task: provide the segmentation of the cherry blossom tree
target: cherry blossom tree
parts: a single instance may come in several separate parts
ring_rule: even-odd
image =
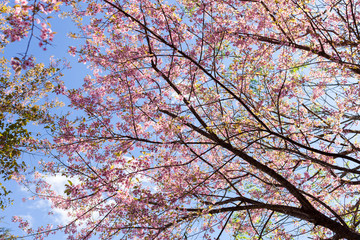
[[[359,81],[360,1],[346,0],[255,1],[193,0],[164,1],[140,0],[122,1],[100,0],[96,1],[64,1],[72,9],[68,13],[79,26],[79,31],[72,36],[86,39],[82,47],[71,47],[69,52],[91,66],[92,74],[86,77],[82,88],[69,91],[58,89],[58,93],[68,96],[72,108],[84,114],[60,117],[49,141],[54,160],[43,165],[47,175],[63,175],[70,178],[64,193],[56,193],[47,182],[44,174],[36,173],[37,192],[40,197],[50,200],[54,207],[68,211],[73,221],[56,228],[42,227],[37,230],[29,228],[25,221],[15,218],[28,233],[40,237],[60,229],[69,235],[69,239],[88,239],[97,234],[103,239],[121,238],[128,239],[219,239],[227,234],[237,239],[295,239],[299,237],[310,237],[314,239],[359,239],[359,130]],[[60,6],[59,1],[46,2]]]

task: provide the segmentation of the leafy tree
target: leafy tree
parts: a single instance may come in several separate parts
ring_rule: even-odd
[[[20,74],[21,69],[15,69],[19,72],[16,74],[11,74],[9,63],[4,57],[0,61],[0,68],[2,72],[0,74],[0,123],[0,174],[3,181],[11,179],[14,173],[25,170],[27,164],[23,161],[18,161],[21,155],[22,149],[26,146],[25,142],[29,143],[32,136],[27,129],[29,122],[44,122],[49,121],[48,109],[54,106],[55,101],[39,102],[41,98],[45,97],[47,93],[53,89],[53,85],[52,81],[59,77],[58,68],[54,67],[45,67],[44,64],[34,64],[22,74]],[[4,209],[11,200],[5,197],[11,192],[0,182],[2,191],[0,195],[0,208]]]
[[[58,92],[68,96],[73,108],[85,112],[77,118],[64,117],[59,120],[52,139],[57,155],[53,162],[44,163],[44,169],[51,175],[62,174],[70,178],[64,193],[55,193],[39,173],[36,183],[39,196],[51,200],[54,206],[68,211],[74,220],[56,229],[63,229],[73,239],[86,239],[98,233],[104,239],[120,238],[129,239],[221,239],[226,229],[237,239],[292,239],[310,237],[317,239],[360,239],[359,198],[359,144],[358,139],[360,75],[359,54],[359,1],[348,0],[254,1],[181,0],[173,2],[143,0],[123,1],[65,1],[71,9],[69,13],[82,29],[73,35],[87,40],[80,48],[70,47],[70,53],[78,55],[80,62],[90,62],[93,74],[85,78],[82,89]],[[22,219],[16,218],[28,233],[48,235],[53,228],[30,229]],[[60,6],[61,2],[51,1],[49,5]],[[24,6],[41,4],[35,1]]]
[[[23,172],[28,167],[24,161],[19,160],[21,154],[25,147],[31,145],[32,135],[28,130],[28,126],[30,122],[44,123],[50,120],[48,110],[58,104],[56,101],[51,100],[45,101],[39,101],[46,96],[48,92],[52,91],[60,75],[60,69],[54,63],[47,67],[42,63],[36,63],[34,57],[29,56],[28,52],[32,37],[37,35],[34,32],[35,23],[32,18],[39,15],[40,9],[35,9],[27,11],[32,14],[27,16],[26,11],[19,10],[20,5],[10,6],[7,0],[0,3],[0,29],[2,33],[0,36],[0,51],[3,52],[6,47],[11,47],[11,42],[25,38],[29,35],[28,46],[21,58],[15,57],[10,60],[3,57],[0,60],[0,174],[1,178],[0,185],[1,189],[0,196],[0,208],[4,209],[12,199],[7,197],[11,191],[3,185],[3,181],[11,179],[15,173]],[[52,37],[50,32],[45,39],[40,40],[39,44],[43,46],[48,43],[47,39]],[[41,34],[48,34],[45,30],[41,29]]]

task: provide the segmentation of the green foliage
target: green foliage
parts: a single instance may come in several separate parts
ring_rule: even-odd
[[[50,67],[46,68],[43,64],[37,64],[25,71],[21,75],[21,69],[12,74],[9,66],[9,62],[3,58],[0,61],[0,174],[1,178],[0,183],[0,208],[4,209],[12,200],[6,196],[11,192],[1,183],[12,178],[13,173],[26,170],[26,163],[23,161],[19,161],[25,142],[31,139],[31,134],[28,130],[29,123],[34,122],[48,122],[50,118],[47,112],[49,108],[53,107],[55,103],[50,103],[46,101],[40,104],[40,100],[47,95],[47,92],[52,91],[53,87],[52,82],[60,76],[58,68]]]
[[[0,172],[2,180],[7,180],[11,179],[11,175],[13,172],[17,172],[19,168],[25,167],[25,162],[18,163],[17,160],[21,153],[17,146],[19,146],[23,138],[29,137],[28,131],[24,128],[29,120],[22,118],[18,119],[13,123],[6,123],[5,120],[7,120],[1,112],[0,117],[0,163],[1,167]],[[7,196],[10,192],[1,184],[1,189],[0,196]],[[11,199],[0,199],[0,208],[3,210],[7,203]]]

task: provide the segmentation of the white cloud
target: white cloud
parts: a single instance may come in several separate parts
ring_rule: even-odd
[[[42,177],[47,183],[51,185],[51,189],[57,194],[65,197],[67,195],[63,192],[66,190],[65,184],[69,184],[69,180],[75,185],[82,183],[78,178],[75,177],[71,178],[64,176],[60,174],[53,175],[55,176],[50,176],[42,175]],[[71,222],[74,218],[70,216],[71,210],[67,210],[56,208],[52,209],[54,219],[58,224],[65,225]],[[152,179],[142,174],[135,174],[132,179],[132,181],[144,186],[148,187],[151,192],[158,192],[159,190],[155,184],[153,183]],[[94,211],[91,217],[94,221],[99,218],[98,212]],[[115,204],[114,200],[110,199],[110,200],[103,204],[108,205]],[[128,165],[128,173],[136,171],[136,169],[132,169]],[[46,200],[50,209],[51,204],[50,200]],[[127,158],[136,161],[135,159],[129,157],[125,157]],[[126,188],[120,185],[119,188]],[[40,203],[45,206],[45,202]],[[78,226],[81,228],[84,226]]]
[[[76,178],[71,178],[58,174],[54,176],[44,176],[44,180],[49,184],[52,186],[52,190],[56,192],[56,193],[60,195],[65,196],[64,192],[66,188],[65,185],[68,184],[69,179],[73,184],[77,184],[81,182]]]
[[[54,208],[53,211],[54,215],[52,216],[55,218],[55,222],[60,225],[65,225],[69,223],[74,219],[68,215],[69,211],[67,210],[56,208]]]
[[[38,200],[36,200],[33,204],[29,206],[29,208],[34,209],[46,209],[50,208],[51,205],[48,200],[40,199]]]
[[[62,196],[66,196],[65,195],[64,191],[66,190],[66,186],[65,185],[70,183],[67,181],[71,181],[73,184],[77,184],[81,182],[76,178],[71,178],[64,176],[60,174],[58,174],[54,176],[48,176],[44,175],[42,176],[45,181],[49,184],[51,185],[51,189],[57,194]],[[69,223],[74,219],[68,215],[71,211],[58,208],[54,207],[52,210],[54,219],[57,224],[65,225]],[[50,200],[46,200],[49,207],[51,206],[51,204]]]

